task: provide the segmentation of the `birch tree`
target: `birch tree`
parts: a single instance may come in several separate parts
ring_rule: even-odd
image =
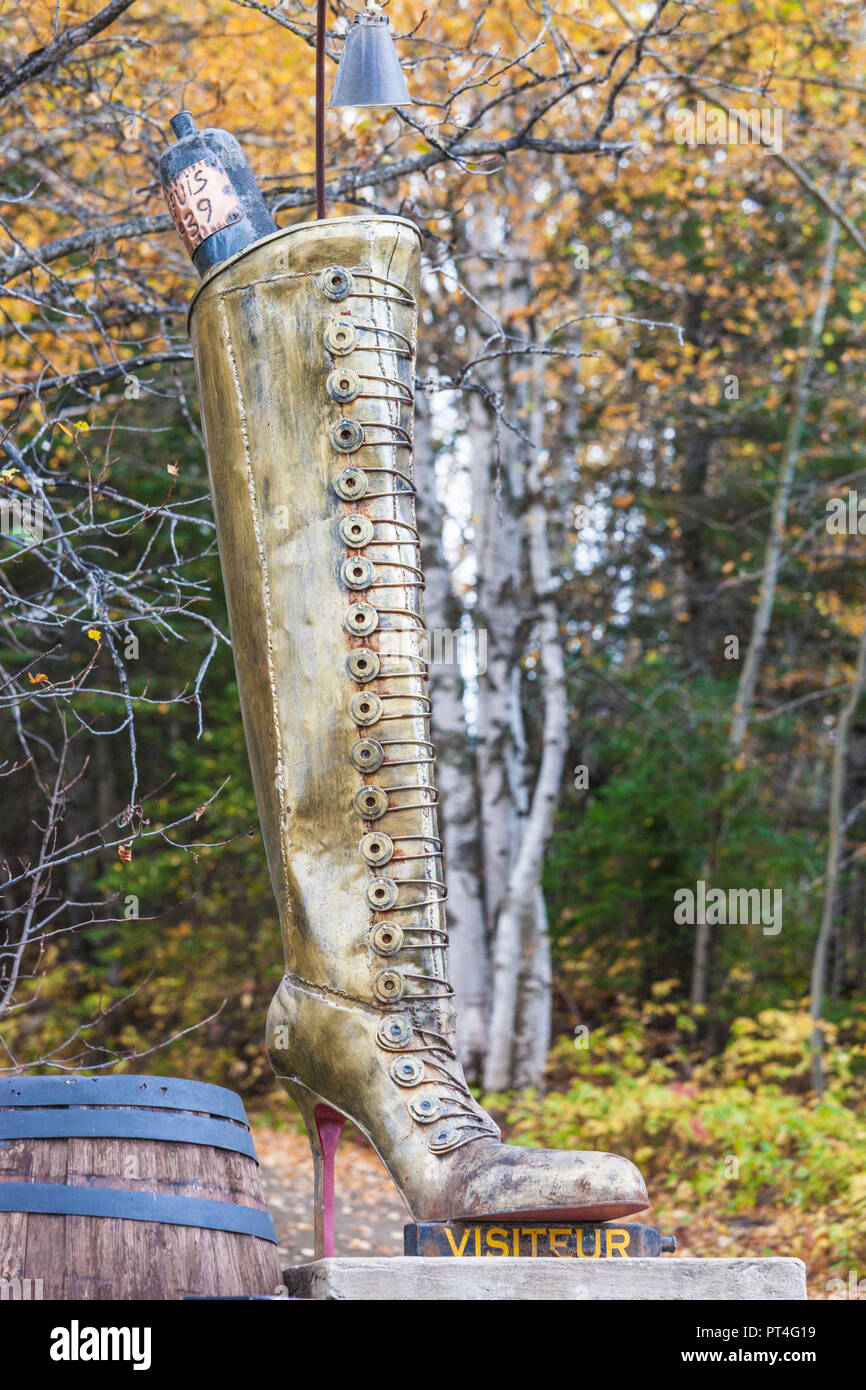
[[[468,734],[460,656],[464,608],[454,592],[443,543],[444,512],[438,496],[431,413],[425,394],[419,391],[416,408],[415,439],[416,475],[418,479],[417,509],[426,585],[424,596],[426,620],[433,639],[431,647],[432,728],[436,748],[441,830],[445,850],[448,897],[449,970],[455,990],[460,1047],[464,1068],[471,1081],[479,1080],[486,1048],[490,988],[480,855],[477,772],[474,743]]]

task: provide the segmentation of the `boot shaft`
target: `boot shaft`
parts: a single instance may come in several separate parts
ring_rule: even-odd
[[[206,278],[194,301],[190,317],[212,490],[245,730],[271,877],[280,910],[288,974],[379,1009],[392,1005],[440,1031],[453,1027],[446,974],[443,871],[435,805],[419,546],[415,524],[412,421],[420,256],[417,230],[402,218],[364,217],[303,224],[262,241]]]

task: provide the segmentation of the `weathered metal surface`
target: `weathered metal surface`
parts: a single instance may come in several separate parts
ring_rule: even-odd
[[[367,10],[356,14],[346,37],[329,105],[331,109],[348,106],[404,106],[413,104],[395,48],[388,17],[378,11]]]
[[[236,139],[227,132],[216,128],[199,129],[190,112],[182,111],[172,118],[171,124],[177,140],[162,153],[159,162],[160,177],[168,206],[182,241],[200,275],[277,230],[250,168]]]
[[[530,1223],[522,1222],[482,1222],[412,1223],[404,1226],[404,1255],[409,1256],[493,1257],[613,1258],[655,1257],[676,1250],[675,1237],[663,1237],[657,1229],[637,1223],[607,1224],[563,1224],[557,1221]]]
[[[438,829],[412,448],[414,369],[420,271],[419,236],[412,224],[395,217],[353,217],[298,225],[245,251],[205,279],[191,307],[191,325],[216,519],[245,730],[267,856],[282,924],[287,970],[270,1010],[267,1037],[273,1067],[303,1114],[316,1151],[315,1105],[321,1100],[353,1120],[380,1154],[416,1220],[500,1217],[576,1220],[620,1219],[647,1206],[644,1184],[632,1163],[611,1154],[532,1150],[500,1144],[496,1125],[470,1094],[456,1053],[452,991],[447,976],[442,849]],[[357,574],[345,562],[366,559]]]

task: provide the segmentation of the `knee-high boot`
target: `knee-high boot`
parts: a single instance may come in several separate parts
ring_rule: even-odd
[[[629,1160],[604,1153],[532,1150],[501,1144],[497,1127],[470,1095],[455,1049],[452,991],[448,982],[442,847],[438,832],[412,453],[414,367],[419,287],[419,235],[400,218],[364,216],[306,223],[265,239],[211,274],[196,293],[191,322],[213,496],[246,736],[270,871],[282,925],[287,970],[270,1009],[267,1040],[275,1072],[304,1115],[317,1161],[319,1203],[328,1204],[331,1152],[343,1116],[367,1133],[417,1220],[552,1215],[586,1220],[622,1217],[646,1207],[644,1182]],[[320,1219],[319,1246],[329,1243]]]

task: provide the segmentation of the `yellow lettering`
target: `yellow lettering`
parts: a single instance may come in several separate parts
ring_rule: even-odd
[[[542,1233],[538,1228],[523,1228],[519,1231],[521,1236],[525,1235],[529,1236],[531,1244],[531,1257],[537,1257],[538,1253],[537,1244],[539,1234]]]
[[[450,1227],[446,1226],[445,1231],[446,1237],[451,1248],[451,1252],[454,1257],[462,1257],[469,1238],[470,1232],[468,1227],[464,1233],[458,1249],[454,1239]]]
[[[600,1257],[600,1237],[601,1233],[599,1228],[594,1228],[593,1232],[595,1239],[595,1249],[588,1254],[584,1251],[583,1244],[583,1239],[585,1232],[585,1228],[576,1227],[576,1247],[578,1256],[582,1258],[595,1258]]]
[[[481,1251],[481,1228],[476,1225],[474,1236],[475,1255],[480,1257]]]
[[[550,1228],[549,1233],[549,1240],[552,1253],[558,1257],[561,1257],[561,1253],[558,1247],[558,1243],[560,1239],[567,1239],[570,1233],[569,1228]]]
[[[516,1226],[512,1231],[513,1243],[513,1256],[517,1257],[520,1253],[519,1246],[519,1230]]]
[[[486,1254],[491,1255],[491,1248],[502,1255],[507,1256],[509,1252],[507,1241],[507,1231],[502,1228],[488,1228],[487,1235],[487,1241],[488,1249]],[[501,1237],[497,1240],[494,1240],[494,1236]]]
[[[614,1251],[614,1247],[617,1247],[619,1254],[623,1257],[627,1257],[627,1248],[630,1242],[630,1233],[625,1230],[607,1229],[606,1234],[607,1256],[610,1257]]]

